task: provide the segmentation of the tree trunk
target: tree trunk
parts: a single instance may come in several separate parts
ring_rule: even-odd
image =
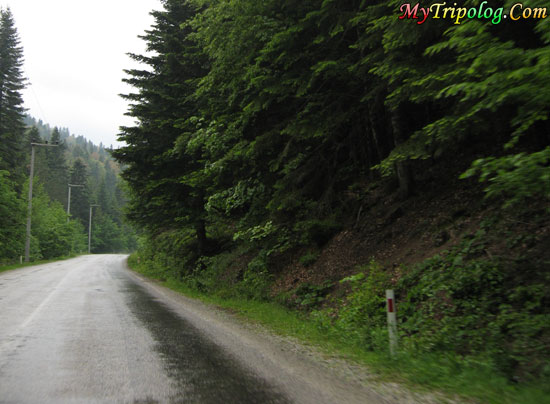
[[[207,250],[208,243],[206,231],[206,225],[204,220],[200,219],[195,225],[195,229],[198,243],[198,252],[199,256],[202,256],[206,254]]]

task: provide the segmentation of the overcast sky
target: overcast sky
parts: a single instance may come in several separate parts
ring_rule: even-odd
[[[138,38],[153,22],[150,11],[161,8],[160,0],[0,0],[0,7],[11,9],[24,51],[25,61],[25,74],[31,83],[24,92],[25,105],[31,115],[53,126],[68,127],[71,133],[84,136],[97,144],[115,145],[119,126],[131,124],[132,120],[123,115],[127,109],[127,103],[117,95],[132,90],[120,81],[124,76],[123,70],[135,66],[125,53],[144,53],[145,43]]]

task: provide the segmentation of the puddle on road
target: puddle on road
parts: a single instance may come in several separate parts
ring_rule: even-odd
[[[172,398],[173,402],[208,404],[221,403],[290,403],[284,395],[278,392],[264,380],[254,375],[191,324],[148,294],[142,287],[126,278],[124,290],[129,300],[129,308],[151,333],[156,342],[155,349],[160,355],[168,375],[175,382],[179,395]]]

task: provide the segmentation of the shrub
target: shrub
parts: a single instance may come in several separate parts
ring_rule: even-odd
[[[400,328],[407,348],[421,352],[455,352],[461,355],[478,356],[488,358],[497,369],[509,377],[525,379],[542,375],[550,358],[550,290],[547,286],[550,280],[550,273],[543,273],[531,278],[517,273],[517,268],[494,259],[478,258],[466,260],[473,250],[481,247],[475,236],[444,255],[433,257],[420,264],[400,280],[398,287]]]
[[[387,346],[385,303],[385,290],[390,286],[390,276],[383,268],[374,261],[362,268],[358,274],[341,280],[340,282],[350,286],[352,291],[339,306],[338,310],[330,309],[315,312],[312,316],[316,321],[319,328],[326,332],[339,334],[353,344],[369,350],[384,350]]]
[[[260,301],[266,301],[269,297],[269,290],[272,278],[268,271],[267,262],[267,253],[261,253],[249,263],[247,268],[244,273],[243,279],[238,288],[241,295],[247,298]]]
[[[300,257],[299,261],[303,266],[308,267],[312,265],[317,261],[319,257],[319,253],[317,252],[309,252]]]
[[[543,197],[550,200],[550,147],[532,154],[521,153],[499,158],[491,157],[474,161],[470,169],[463,174],[460,178],[468,178],[476,175],[480,176],[479,181],[489,183],[485,190],[487,198],[500,197],[505,197],[504,208],[516,206],[532,198]]]

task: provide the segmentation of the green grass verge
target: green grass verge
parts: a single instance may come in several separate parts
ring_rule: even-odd
[[[229,310],[246,319],[263,325],[279,334],[296,338],[307,345],[314,345],[327,354],[347,359],[366,366],[382,380],[397,381],[416,391],[436,391],[444,393],[450,397],[457,396],[467,401],[495,404],[535,404],[550,403],[550,394],[549,387],[544,385],[513,385],[505,378],[496,373],[492,367],[482,360],[464,359],[452,354],[446,355],[436,354],[416,356],[403,352],[392,358],[385,352],[374,352],[365,350],[353,343],[344,335],[328,335],[320,329],[316,322],[303,313],[293,311],[275,303],[233,298],[224,298],[201,293],[174,279],[165,279],[142,264],[137,263],[135,256],[130,256],[128,262],[131,269],[149,278],[159,280],[164,286],[189,297]]]
[[[43,260],[26,263],[20,264],[16,264],[4,265],[0,266],[0,273],[27,267],[45,264],[75,258],[81,255],[82,254],[73,254],[75,255],[71,255],[52,259],[48,260]]]

